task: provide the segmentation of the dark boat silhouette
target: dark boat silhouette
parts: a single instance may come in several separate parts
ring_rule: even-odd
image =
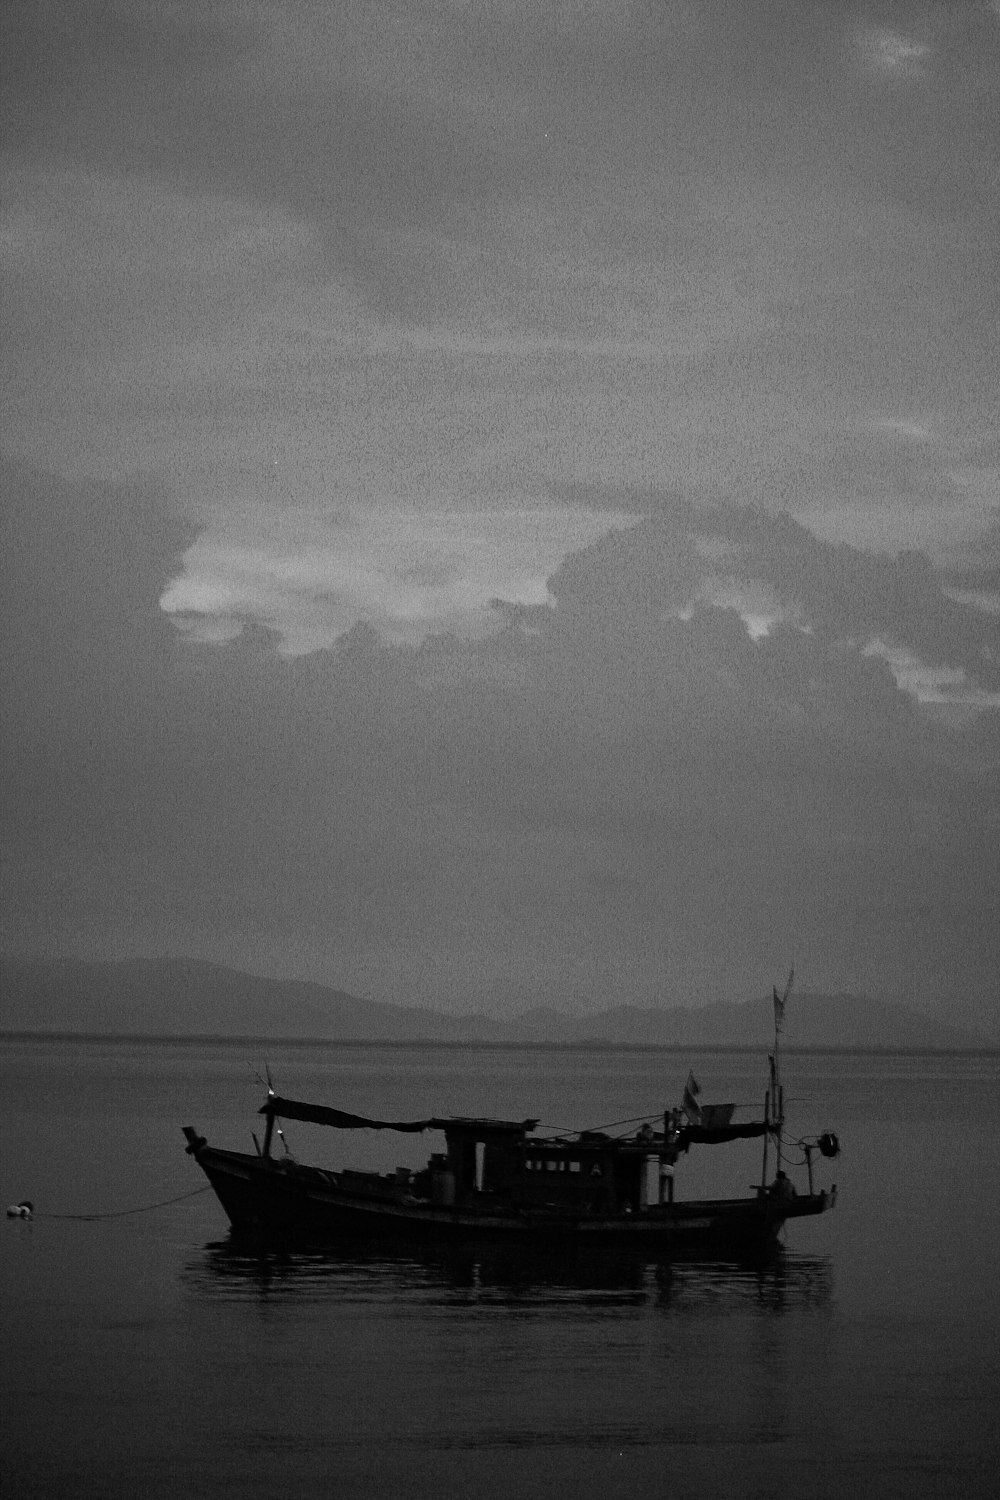
[[[214,1147],[191,1126],[184,1127],[189,1151],[206,1175],[235,1230],[298,1237],[328,1243],[357,1236],[398,1242],[451,1241],[630,1246],[671,1254],[757,1254],[773,1243],[788,1220],[821,1214],[834,1205],[836,1189],[814,1191],[813,1154],[836,1157],[840,1147],[832,1132],[799,1141],[808,1175],[808,1189],[799,1193],[783,1170],[783,1096],[773,1059],[762,1119],[733,1122],[733,1105],[699,1106],[692,1074],[682,1109],[668,1110],[627,1134],[614,1136],[600,1130],[555,1134],[539,1132],[538,1121],[459,1117],[396,1121],[358,1116],[329,1106],[281,1097],[270,1090],[260,1112],[265,1118],[264,1141],[252,1154]],[[439,1131],[444,1137],[444,1150],[433,1154],[420,1172],[398,1167],[393,1173],[311,1167],[272,1150],[278,1120],[297,1120],[341,1130]],[[680,1200],[674,1194],[674,1168],[692,1147],[717,1146],[750,1137],[763,1140],[761,1182],[745,1197]],[[774,1147],[776,1175],[768,1181],[769,1148]]]

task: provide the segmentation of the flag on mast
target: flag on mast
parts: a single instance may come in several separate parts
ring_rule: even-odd
[[[790,972],[783,995],[779,997],[776,986],[773,987],[774,1021],[776,1033],[780,1033],[783,1028],[786,1004],[791,990],[794,974],[794,967]]]
[[[692,1070],[688,1076],[683,1095],[682,1106],[684,1112],[692,1124],[700,1124],[701,1116],[701,1109],[697,1101],[701,1090]]]

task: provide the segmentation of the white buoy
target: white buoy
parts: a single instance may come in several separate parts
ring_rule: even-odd
[[[33,1204],[27,1200],[22,1200],[21,1202],[7,1207],[5,1215],[9,1218],[18,1218],[27,1219],[31,1217],[33,1212]]]

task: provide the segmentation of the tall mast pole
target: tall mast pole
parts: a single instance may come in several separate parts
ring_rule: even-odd
[[[775,1137],[776,1145],[777,1171],[782,1169],[782,1149],[781,1134],[784,1122],[783,1089],[780,1079],[780,1036],[783,1028],[785,1008],[792,986],[794,975],[794,966],[790,971],[783,996],[779,998],[776,987],[773,988],[774,1016],[774,1069],[772,1111],[776,1125]]]
[[[783,1122],[783,1114],[780,1075],[780,1036],[783,1017],[781,1004],[778,1000],[777,992],[775,988],[774,1043],[774,1081],[773,1092],[775,1096],[772,1105],[773,1114],[776,1124],[775,1137],[776,1159],[776,1170],[782,1170],[782,1147],[781,1138]]]

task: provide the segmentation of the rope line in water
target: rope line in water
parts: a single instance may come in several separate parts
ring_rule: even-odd
[[[30,1217],[61,1220],[92,1221],[110,1219],[144,1213],[189,1199],[212,1190],[209,1184],[180,1195],[154,1203],[124,1210],[92,1213],[65,1213],[33,1212]]]

